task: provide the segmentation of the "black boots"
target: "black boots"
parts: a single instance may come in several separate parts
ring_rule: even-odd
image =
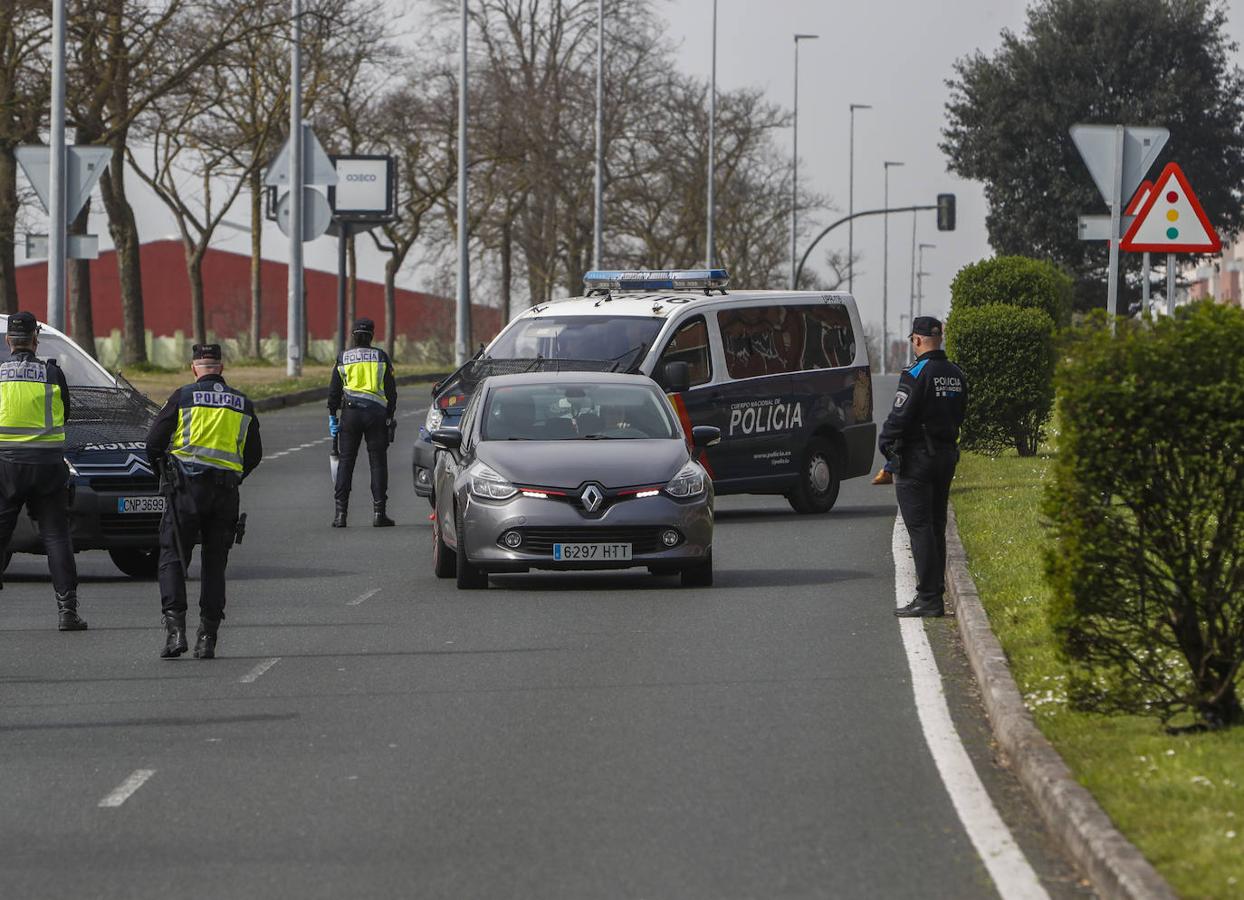
[[[347,527],[347,517],[348,501],[337,500],[335,507],[335,515],[332,523],[332,527],[337,528],[342,528]]]
[[[87,622],[80,617],[77,612],[78,602],[76,591],[71,590],[63,594],[57,594],[58,616],[58,630],[63,631],[77,631],[86,630],[88,626]]]
[[[178,657],[188,649],[185,627],[185,613],[166,613],[162,619],[166,629],[167,637],[166,643],[160,654],[161,658],[169,659]]]
[[[217,630],[219,623],[202,618],[197,633],[193,656],[197,659],[214,659],[215,651],[217,640]]]
[[[373,527],[391,527],[395,525],[395,521],[386,516],[386,501],[374,501],[374,512]]]

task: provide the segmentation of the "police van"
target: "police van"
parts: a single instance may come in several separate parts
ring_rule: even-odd
[[[781,494],[800,513],[826,513],[836,502],[841,480],[870,473],[875,446],[870,367],[854,297],[844,292],[728,291],[729,275],[722,269],[678,271],[591,271],[584,278],[587,295],[542,303],[518,316],[477,356],[433,388],[433,400],[414,452],[415,492],[429,498],[435,451],[427,437],[435,428],[456,426],[473,388],[490,375],[539,370],[590,370],[649,374],[668,393],[688,435],[696,424],[717,426],[723,439],[701,457],[718,495],[734,493]]]

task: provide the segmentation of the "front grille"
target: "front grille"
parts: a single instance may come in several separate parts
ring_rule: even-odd
[[[100,515],[100,521],[101,531],[108,536],[154,536],[158,535],[162,513],[132,513],[128,514],[106,513]]]
[[[523,544],[518,548],[520,552],[539,554],[552,554],[553,543],[631,543],[633,554],[644,554],[656,552],[664,548],[660,540],[661,528],[653,526],[643,527],[613,527],[585,528],[579,527],[521,528],[517,529],[523,536]]]
[[[88,478],[88,484],[95,492],[100,492],[141,495],[153,495],[159,492],[158,480],[152,475],[146,474],[135,474],[131,475],[92,476]]]

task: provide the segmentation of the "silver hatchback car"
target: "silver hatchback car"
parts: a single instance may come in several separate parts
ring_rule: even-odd
[[[458,428],[433,430],[430,437],[437,448],[435,467],[434,566],[437,577],[456,577],[459,588],[486,588],[489,573],[646,567],[654,574],[680,574],[683,587],[712,585],[713,491],[711,480],[695,459],[699,449],[720,441],[719,428],[700,425],[688,436],[664,393],[647,376],[586,372],[520,374],[488,378],[473,395]]]

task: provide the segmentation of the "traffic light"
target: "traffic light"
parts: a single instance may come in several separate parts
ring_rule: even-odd
[[[937,195],[937,230],[942,231],[954,231],[956,220],[956,195],[949,193],[943,193]]]

